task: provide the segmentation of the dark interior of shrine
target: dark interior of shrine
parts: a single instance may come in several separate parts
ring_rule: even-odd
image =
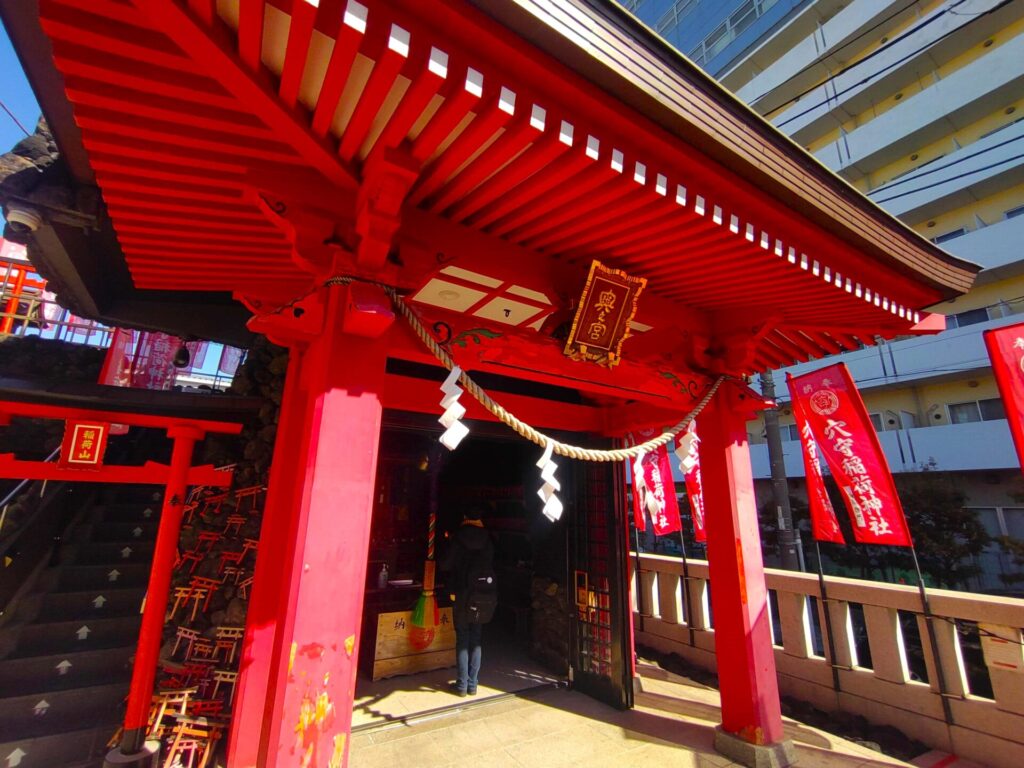
[[[455,669],[441,657],[437,669],[422,669],[420,658],[386,671],[375,683],[382,657],[392,653],[382,635],[382,617],[413,610],[422,590],[431,512],[436,512],[436,559],[442,558],[467,509],[478,507],[494,543],[498,606],[494,618],[484,629],[481,687],[505,693],[564,678],[569,664],[570,621],[565,588],[568,568],[566,523],[549,521],[541,512],[539,471],[535,465],[541,449],[498,425],[470,423],[471,434],[452,452],[437,442],[441,431],[434,420],[411,414],[388,413],[381,437],[361,640],[359,693],[374,699],[376,715],[387,707],[378,701],[388,691],[423,690],[455,678]],[[444,608],[449,605],[448,574],[438,570],[436,595],[443,622]],[[425,708],[443,707],[446,701],[420,697]]]

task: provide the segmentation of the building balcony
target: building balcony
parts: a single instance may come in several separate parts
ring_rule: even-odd
[[[968,17],[946,13],[925,26],[920,23],[942,12],[943,8],[937,8],[918,22],[916,31],[886,47],[880,48],[867,65],[853,67],[822,84],[773,118],[773,123],[799,142],[806,143],[834,128],[836,112],[843,119],[863,113],[882,100],[919,81],[922,72],[929,72],[1009,25],[1015,17],[1008,9],[977,17],[977,22],[968,23]],[[972,123],[974,111],[985,115],[984,101],[994,99],[997,91],[1004,96],[1014,93],[1014,75],[1020,75],[1018,41],[1010,41],[849,134],[841,142],[857,135],[849,149],[832,144],[817,153],[820,159],[834,169],[842,169],[867,160],[889,145],[897,155],[899,142],[904,136],[914,136],[918,146],[949,132],[950,124],[939,125],[935,122],[948,114],[955,124],[957,115]],[[998,5],[1000,0],[970,0],[970,13],[983,13]],[[885,164],[885,157],[879,156],[872,161],[876,166]],[[929,139],[929,130],[942,132]],[[939,118],[929,119],[934,112],[940,112]],[[903,108],[913,102],[913,109]]]
[[[876,724],[892,726],[934,748],[995,768],[1014,768],[1024,764],[1024,655],[1021,644],[1024,621],[1024,600],[929,589],[934,644],[921,611],[920,595],[915,587],[835,577],[824,578],[827,601],[816,574],[766,569],[775,662],[781,694],[811,703],[824,711],[857,714]],[[689,560],[685,580],[682,562],[677,558],[646,554],[641,556],[634,614],[637,644],[680,656],[688,662],[714,671],[714,618],[709,605],[707,561]],[[945,717],[943,699],[948,703],[949,719]]]
[[[996,420],[885,431],[877,433],[891,470],[895,473],[920,471],[924,464],[937,471],[960,471],[1010,469],[1019,467],[1007,420]],[[783,451],[787,477],[805,477],[799,441],[783,441]],[[750,444],[751,463],[755,479],[769,479],[770,473],[767,444]]]

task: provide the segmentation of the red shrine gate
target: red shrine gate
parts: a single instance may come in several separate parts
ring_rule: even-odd
[[[383,408],[440,414],[437,383],[405,374],[403,364],[438,364],[396,312],[408,306],[464,370],[579,390],[580,402],[566,405],[515,392],[492,392],[504,407],[532,426],[619,438],[631,430],[678,422],[716,381],[871,344],[876,336],[933,332],[944,325],[922,309],[967,290],[974,270],[926,242],[860,197],[613,5],[601,0],[437,0],[236,0],[41,1],[38,17],[16,0],[0,0],[5,21],[35,83],[77,184],[99,186],[132,285],[156,292],[230,292],[253,312],[250,328],[291,349],[228,755],[230,766],[342,765],[346,763],[362,600],[369,526]],[[731,661],[720,668],[724,737],[781,752],[782,730],[745,426],[761,401],[736,379],[728,379],[700,415],[716,652]],[[563,337],[593,258],[648,281],[617,367],[567,358]],[[40,258],[62,237],[46,225],[32,239]],[[495,418],[465,395],[468,418]]]

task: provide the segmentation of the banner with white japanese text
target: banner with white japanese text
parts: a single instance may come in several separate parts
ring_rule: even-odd
[[[845,544],[845,540],[837,520],[831,500],[827,493],[818,456],[818,449],[799,400],[793,399],[793,412],[800,439],[807,486],[807,491],[812,527],[812,534],[816,540]],[[793,378],[787,374],[787,379]]]
[[[985,331],[983,335],[1001,396],[1020,465],[1024,469],[1024,322],[1001,328]]]
[[[663,446],[655,451],[643,455],[631,463],[634,523],[638,531],[646,531],[645,513],[650,516],[655,534],[660,536],[680,530],[681,526],[678,506],[667,446]],[[649,429],[627,437],[627,443],[632,445],[649,440],[662,432],[659,430]]]
[[[788,379],[793,402],[801,408],[813,435],[821,448],[848,508],[856,541],[860,543],[902,546],[912,546],[911,538],[891,474],[878,438],[859,393],[844,364],[839,363]]]
[[[680,444],[680,439],[687,433],[692,433],[693,439],[689,441],[689,445],[686,459],[689,469],[684,472],[684,478],[693,524],[694,538],[696,542],[706,542],[705,513],[699,455],[699,438],[697,434],[696,421],[693,421],[686,433],[682,433],[677,436],[676,444]]]
[[[131,373],[131,387],[156,390],[166,390],[170,388],[174,378],[175,369],[173,359],[179,345],[178,339],[160,332],[143,332],[136,347]]]

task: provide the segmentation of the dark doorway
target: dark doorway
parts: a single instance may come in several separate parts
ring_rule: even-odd
[[[625,545],[615,467],[559,460],[566,514],[554,524],[541,513],[539,472],[535,464],[541,450],[499,425],[472,423],[470,436],[452,453],[439,446],[437,422],[423,415],[387,412],[382,433],[361,645],[361,668],[354,725],[402,719],[465,702],[448,695],[445,684],[454,677],[451,656],[416,660],[425,666],[376,673],[387,677],[373,682],[375,654],[387,653],[378,634],[379,617],[413,609],[421,590],[431,508],[436,509],[436,556],[440,558],[468,506],[484,509],[484,524],[494,540],[499,597],[497,613],[484,632],[480,696],[510,694],[536,685],[574,682],[580,689],[617,707],[632,704],[627,664]],[[593,574],[592,610],[580,611],[574,580],[577,571]],[[437,573],[437,598],[442,611],[449,604],[444,573]]]

